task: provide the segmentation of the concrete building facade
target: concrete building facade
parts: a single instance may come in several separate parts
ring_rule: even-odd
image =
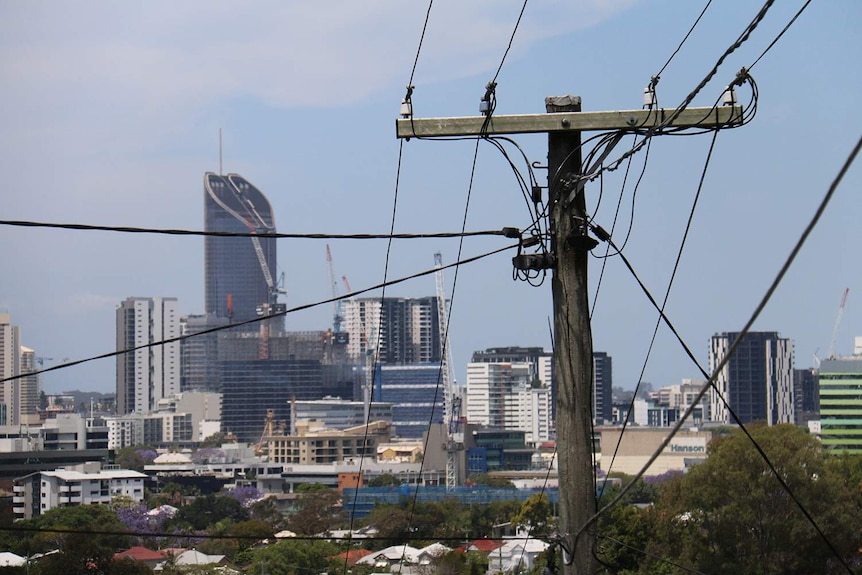
[[[795,418],[794,382],[793,378],[794,362],[793,342],[789,339],[779,337],[778,332],[749,332],[717,376],[714,388],[710,390],[710,421],[725,424],[736,423],[730,412],[729,406],[744,425],[754,421],[763,421],[770,425],[782,423],[793,423]],[[715,370],[739,335],[733,331],[712,336],[710,343],[710,371]]]
[[[155,410],[158,400],[180,391],[180,342],[152,345],[180,336],[179,325],[178,303],[176,298],[160,298],[130,297],[123,301],[116,309],[116,339],[117,351],[135,349],[117,356],[116,392],[118,414],[135,413],[147,413]]]
[[[436,295],[422,298],[361,298],[342,301],[343,329],[348,333],[347,354],[353,361],[364,361],[367,352],[376,351],[377,361],[389,365],[402,365],[441,362],[441,343]]]
[[[112,468],[103,468],[99,462],[89,462],[79,465],[55,470],[38,472],[16,479],[13,488],[13,510],[16,519],[30,519],[58,507],[98,504],[109,504],[114,497],[125,496],[140,504],[144,498],[144,481],[148,476],[137,471]]]
[[[30,374],[37,369],[37,359],[35,351],[22,345],[20,327],[12,324],[10,314],[0,313],[0,379],[18,376],[15,380],[0,382],[0,425],[30,425],[39,423],[38,410],[38,401],[41,388],[41,380],[38,375]]]
[[[268,460],[273,463],[292,464],[333,464],[348,461],[358,461],[363,458],[377,459],[377,445],[388,443],[391,436],[391,424],[387,422],[371,422],[366,430],[366,425],[340,430],[331,430],[320,427],[311,422],[304,421],[296,423],[296,435],[270,436],[263,438]]]
[[[600,469],[630,474],[637,474],[666,438],[668,430],[657,428],[627,427],[624,434],[622,428],[597,428],[596,431],[600,438],[600,457],[597,458]],[[713,437],[712,431],[682,429],[673,438],[646,472],[647,476],[660,475],[669,471],[683,471],[707,458],[707,447]]]

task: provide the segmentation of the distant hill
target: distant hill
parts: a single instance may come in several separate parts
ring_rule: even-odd
[[[97,412],[114,411],[116,400],[114,393],[105,393],[90,391],[85,391],[74,390],[70,391],[64,391],[58,394],[51,394],[55,395],[72,396],[74,399],[74,404],[77,411],[90,412],[91,399]]]

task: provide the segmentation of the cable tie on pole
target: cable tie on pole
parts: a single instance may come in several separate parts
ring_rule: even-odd
[[[412,95],[414,88],[413,84],[408,84],[406,93],[404,98],[401,103],[400,114],[402,118],[408,118],[412,117],[413,113],[412,104]]]
[[[479,109],[481,114],[486,115],[490,115],[493,110],[492,107],[492,98],[495,94],[497,83],[491,80],[486,86],[486,90],[484,95],[480,102],[480,106]]]
[[[603,228],[599,225],[594,224],[591,225],[591,229],[598,239],[606,243],[611,237],[609,233]]]

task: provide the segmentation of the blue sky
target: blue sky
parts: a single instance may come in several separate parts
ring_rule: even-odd
[[[223,129],[225,171],[243,174],[271,199],[279,232],[386,233],[390,227],[399,147],[393,127],[411,70],[428,4],[385,0],[358,3],[333,0],[324,11],[311,2],[213,2],[85,3],[7,2],[0,5],[0,155],[3,219],[202,229],[204,171],[218,171],[218,130]],[[751,125],[720,133],[666,312],[705,366],[710,334],[740,330],[792,247],[858,137],[862,4],[847,0],[813,3],[752,72],[760,90],[759,111]],[[46,357],[78,359],[114,350],[114,307],[128,296],[178,296],[182,313],[199,313],[203,307],[203,239],[1,227],[0,306],[22,330],[24,343]],[[702,2],[606,2],[595,0],[530,2],[497,82],[497,114],[542,113],[545,95],[578,94],[585,110],[640,109],[643,88],[666,61],[704,6]],[[777,331],[795,341],[796,367],[809,367],[816,350],[826,355],[844,287],[851,288],[837,340],[838,353],[851,353],[853,335],[862,334],[860,166],[851,168],[823,219],[754,329]],[[434,2],[413,82],[416,117],[475,115],[486,84],[501,61],[522,1]],[[656,298],[664,293],[712,137],[657,137],[634,202],[631,181],[623,193],[623,230],[634,213],[626,254]],[[513,280],[509,252],[461,268],[455,288],[451,335],[456,378],[462,382],[470,352],[506,345],[549,345],[550,281],[537,288]],[[475,143],[414,141],[404,143],[395,227],[398,232],[459,231],[463,219]],[[613,355],[615,385],[635,387],[657,316],[619,260],[608,259],[594,317],[594,346]],[[659,103],[672,108],[681,102],[752,19],[759,5],[733,0],[713,4],[658,84]],[[479,151],[467,218],[467,230],[525,227],[529,218],[512,172],[497,151],[484,143]],[[286,274],[289,306],[300,305],[330,297],[329,278],[323,241],[279,240],[278,264]],[[750,66],[804,2],[777,2],[747,43],[728,59],[692,105],[709,107],[741,66]],[[381,282],[386,252],[384,241],[330,241],[336,271],[357,289]],[[458,240],[396,241],[390,257],[390,279],[432,268],[434,251],[451,263],[457,254]],[[657,387],[699,374],[663,327],[643,377]],[[45,375],[44,389],[114,391],[114,360],[103,360]],[[598,183],[587,187],[588,210],[608,229],[622,188],[621,170]],[[290,329],[325,329],[331,321],[331,305],[288,316]],[[429,276],[387,290],[392,297],[433,295],[435,278]],[[537,135],[516,137],[533,162],[545,162],[546,138]],[[504,246],[502,238],[465,240],[465,257]],[[591,301],[603,262],[593,258]],[[645,154],[639,154],[632,169],[639,174]]]

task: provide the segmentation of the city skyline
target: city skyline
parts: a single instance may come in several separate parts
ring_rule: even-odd
[[[492,12],[479,5],[435,7],[411,78],[425,7],[384,4],[357,11],[348,4],[333,6],[334,20],[301,6],[263,3],[239,25],[231,8],[191,3],[183,7],[90,5],[42,10],[29,4],[4,6],[0,26],[0,70],[9,81],[0,99],[0,165],[7,179],[3,213],[9,219],[201,230],[201,172],[221,173],[217,141],[222,128],[225,173],[240,173],[266,194],[281,233],[459,232],[469,189],[468,231],[530,225],[512,166],[496,150],[482,141],[473,173],[474,142],[396,141],[393,126],[409,80],[416,117],[478,115],[479,101],[503,57],[522,3],[502,2]],[[813,3],[761,60],[757,59],[801,6],[777,3],[692,103],[710,107],[745,65],[759,85],[758,115],[747,126],[719,133],[666,312],[704,367],[712,334],[739,330],[763,294],[858,137],[844,118],[853,117],[860,79],[846,68],[846,55],[862,52],[862,42],[853,25],[862,15],[858,2]],[[587,111],[640,109],[649,78],[661,71],[656,93],[662,106],[674,107],[684,100],[753,17],[757,7],[712,5],[673,61],[663,66],[698,15],[700,7],[636,1],[605,5],[560,2],[528,7],[497,80],[495,114],[541,113],[545,95],[579,94]],[[0,245],[9,246],[0,280],[0,309],[22,328],[22,341],[43,357],[82,359],[114,350],[114,307],[127,296],[176,296],[181,316],[203,312],[205,241],[198,237],[155,236],[0,226]],[[587,203],[596,223],[610,231],[658,302],[666,289],[712,139],[706,136],[654,138],[648,155],[587,185]],[[836,353],[847,354],[862,325],[862,296],[855,247],[862,244],[859,167],[852,166],[794,265],[753,330],[774,330],[793,340],[796,367],[805,367],[828,351],[843,289],[851,290],[836,339]],[[551,344],[547,317],[552,313],[549,281],[539,288],[512,281],[511,252],[497,255],[446,274],[453,310],[450,328],[455,378],[463,382],[471,352],[494,346]],[[594,303],[594,347],[614,357],[614,384],[631,390],[640,377],[658,387],[700,375],[664,326],[643,369],[657,315],[618,258],[590,261],[590,301]],[[436,251],[450,264],[459,254],[458,239],[423,239],[388,243],[374,240],[330,240],[336,278],[345,275],[356,290],[388,280],[431,269]],[[330,298],[331,286],[323,241],[280,239],[274,274],[286,273],[289,308]],[[113,389],[116,363],[107,359],[44,374],[46,391]],[[534,162],[539,186],[545,183],[546,137],[518,136],[529,163],[507,148],[522,177]],[[321,329],[331,322],[330,304],[287,315],[287,329]],[[421,297],[434,293],[433,277],[427,276],[387,289],[386,297]],[[462,258],[507,246],[499,237],[465,238]],[[739,104],[749,106],[750,92],[738,90]],[[646,160],[647,168],[635,195],[633,188]],[[637,51],[619,38],[638,38]],[[645,28],[663,33],[643,37]]]

